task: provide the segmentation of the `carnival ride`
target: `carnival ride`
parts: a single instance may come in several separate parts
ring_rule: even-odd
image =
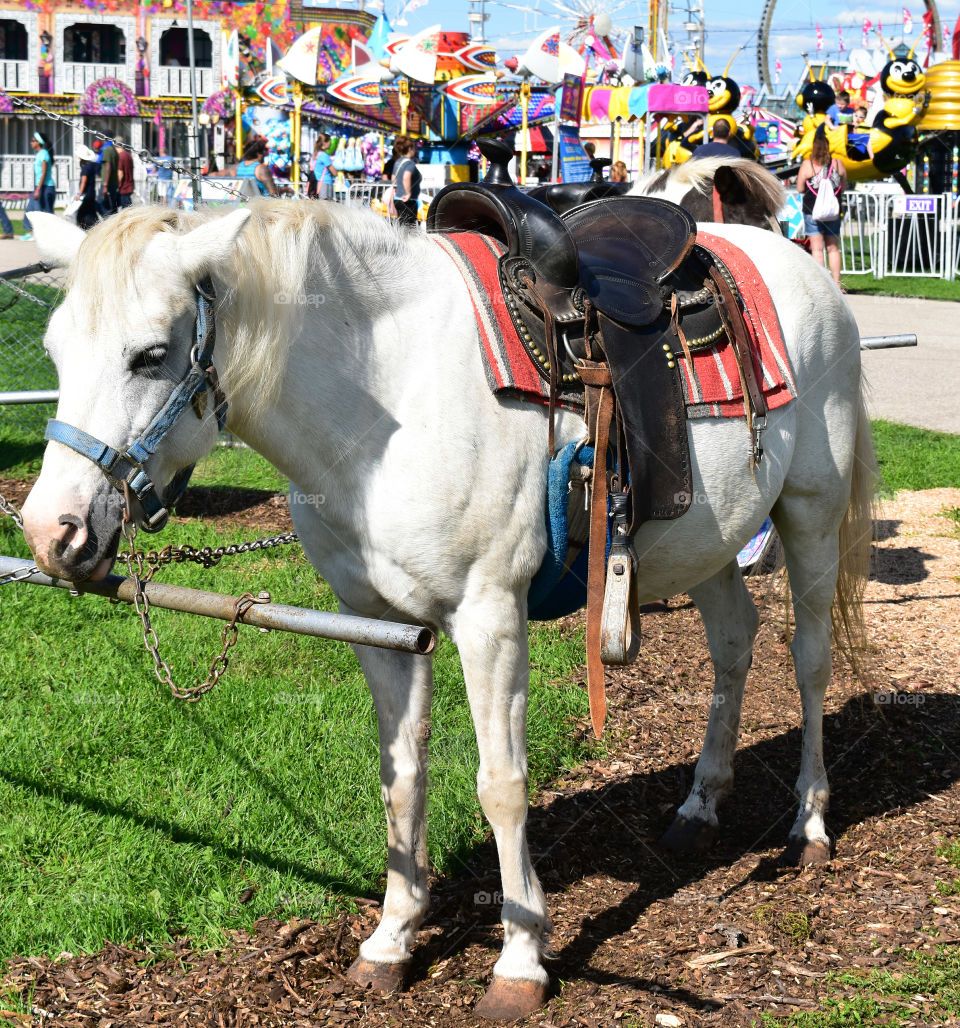
[[[386,154],[386,139],[400,133],[419,137],[427,162],[445,165],[446,181],[467,176],[469,141],[479,136],[517,132],[521,178],[525,178],[533,127],[566,120],[610,124],[610,157],[617,160],[624,125],[642,133],[644,152],[664,167],[687,160],[718,119],[727,120],[734,132],[731,142],[749,156],[767,160],[775,149],[783,150],[790,123],[757,107],[740,108],[741,99],[749,96],[728,73],[736,52],[720,76],[711,76],[696,49],[703,35],[691,37],[694,58],[681,83],[689,95],[667,81],[672,60],[683,51],[666,31],[670,0],[652,0],[647,42],[614,31],[608,14],[582,14],[573,30],[565,32],[558,26],[541,32],[522,55],[500,62],[492,48],[435,25],[409,36],[391,31],[385,18],[339,8],[315,9],[320,21],[291,42],[284,55],[254,76],[238,67],[230,81],[240,128],[240,107],[252,98],[282,107],[290,113],[289,146],[298,150],[302,118],[341,126],[347,138],[334,143],[335,171],[364,171],[372,178]],[[916,151],[917,131],[931,130],[942,105],[935,88],[928,121],[924,72],[912,55],[891,54],[877,81],[886,95],[869,128],[857,134],[844,124],[828,131],[831,152],[842,161],[852,182],[898,173]],[[785,144],[795,162],[808,155],[814,133],[835,98],[834,89],[812,72],[798,101],[806,110],[797,142]],[[761,51],[768,40],[773,5],[769,0],[764,10]],[[926,0],[933,26],[940,25],[934,0]],[[299,177],[298,161],[288,163],[293,181]],[[287,135],[277,130],[278,149],[285,147]],[[768,122],[779,142],[772,147]]]
[[[685,162],[708,137],[717,121],[724,120],[730,125],[730,144],[740,151],[743,156],[757,159],[759,154],[753,128],[748,121],[738,121],[734,116],[740,104],[742,94],[739,84],[727,74],[741,47],[730,58],[721,76],[711,77],[699,54],[681,82],[684,87],[704,87],[708,94],[708,113],[706,119],[687,116],[673,121],[667,128],[669,141],[663,155],[663,166],[668,167]]]
[[[808,79],[797,98],[797,103],[805,114],[792,155],[794,161],[801,161],[811,154],[815,134],[823,125],[832,157],[843,165],[849,181],[864,181],[893,175],[903,185],[902,169],[913,159],[918,141],[916,125],[926,110],[931,94],[926,88],[926,77],[918,61],[913,58],[916,44],[902,58],[888,47],[889,59],[879,74],[877,84],[884,97],[883,106],[877,112],[871,125],[856,133],[850,124],[827,124],[827,113],[836,101],[835,90],[808,66]]]

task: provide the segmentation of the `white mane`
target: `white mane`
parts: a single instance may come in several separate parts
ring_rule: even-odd
[[[749,194],[769,212],[774,214],[781,209],[786,201],[783,186],[772,174],[749,158],[728,159],[721,157],[707,157],[700,159],[689,160],[666,171],[652,171],[638,179],[628,195],[656,195],[677,203],[692,190],[704,195],[710,194],[718,167],[726,166],[740,173],[740,178]]]
[[[214,269],[218,315],[228,336],[234,341],[229,362],[220,371],[228,393],[250,387],[264,406],[274,397],[284,373],[288,348],[300,333],[306,314],[322,309],[328,291],[346,298],[359,319],[378,316],[419,262],[417,254],[430,245],[420,233],[401,231],[369,210],[313,201],[262,200],[250,203],[251,216],[236,245],[230,266]],[[123,286],[136,283],[141,289],[149,282],[150,269],[142,266],[143,251],[158,232],[182,234],[205,222],[224,216],[231,208],[193,213],[146,206],[126,211],[123,217],[105,220],[89,233],[71,270],[67,287],[79,286],[93,310],[108,312],[123,293]]]

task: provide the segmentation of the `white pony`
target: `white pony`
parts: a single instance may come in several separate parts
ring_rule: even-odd
[[[42,254],[69,268],[66,296],[50,321],[45,343],[60,375],[59,419],[121,449],[141,434],[190,366],[197,283],[208,275],[216,292],[216,364],[229,402],[229,427],[291,479],[291,512],[306,554],[350,613],[421,623],[446,632],[459,648],[479,749],[478,794],[498,846],[502,875],[504,944],[479,1013],[505,1019],[531,1013],[545,1001],[548,978],[542,959],[550,918],[527,848],[527,590],[546,550],[547,414],[540,406],[496,400],[486,383],[471,298],[453,262],[429,236],[397,231],[374,215],[326,204],[265,201],[231,213],[181,215],[157,208],[135,208],[105,221],[87,235],[53,216],[33,216]],[[831,603],[855,630],[869,536],[872,447],[861,396],[857,326],[829,276],[794,245],[769,232],[738,226],[710,226],[749,253],[763,271],[778,312],[799,396],[770,414],[763,462],[752,476],[750,434],[741,418],[703,419],[688,423],[696,503],[677,521],[646,523],[636,533],[641,603],[688,591],[702,614],[715,670],[715,701],[694,783],[673,827],[674,845],[693,845],[717,825],[716,805],[731,788],[741,700],[759,620],[734,558],[769,512],[783,541],[797,618],[792,648],[803,709],[803,744],[790,849],[797,860],[827,859],[827,781],[822,752],[822,706],[831,671]],[[382,789],[388,824],[388,874],[382,918],[351,971],[354,979],[385,991],[401,985],[428,905],[425,794],[432,679],[432,659],[356,646],[379,716]],[[26,537],[42,571],[77,581],[106,574],[117,550],[122,504],[99,467],[61,442],[51,442],[23,513]],[[218,428],[209,402],[199,419],[189,408],[144,466],[159,486],[214,447]],[[557,447],[584,436],[579,416],[558,412]]]

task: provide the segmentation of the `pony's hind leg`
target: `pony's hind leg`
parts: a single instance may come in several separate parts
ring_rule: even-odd
[[[455,618],[454,637],[460,652],[479,751],[478,794],[482,808],[493,829],[500,860],[502,891],[503,951],[494,968],[494,981],[475,1012],[493,1019],[514,1019],[529,1015],[541,1007],[546,1000],[548,977],[541,960],[544,939],[549,929],[546,901],[530,860],[526,837],[528,790],[526,738],[529,659],[525,604],[520,596],[499,590],[491,590],[462,604]]]
[[[413,943],[429,905],[425,810],[432,683],[432,658],[399,653],[355,645],[355,651],[373,695],[378,721],[382,794],[387,816],[388,858],[387,880],[381,921],[371,937],[361,944],[360,955],[348,971],[352,979],[381,993],[391,992],[405,985]]]
[[[666,847],[683,852],[704,849],[713,841],[718,827],[717,806],[731,789],[733,782],[733,759],[737,743],[745,681],[752,661],[753,647],[759,621],[756,609],[744,582],[739,566],[733,561],[717,574],[690,591],[704,623],[715,676],[707,729],[701,756],[697,762],[693,787],[661,841]]]
[[[796,789],[799,800],[799,812],[790,833],[783,859],[789,863],[820,863],[830,859],[831,846],[825,823],[829,797],[829,786],[823,756],[823,711],[825,694],[830,681],[832,666],[831,642],[832,636],[831,608],[837,584],[839,561],[838,527],[843,511],[837,513],[835,521],[824,513],[825,496],[791,495],[783,494],[771,514],[783,544],[793,601],[795,625],[791,648],[802,708],[802,754]]]

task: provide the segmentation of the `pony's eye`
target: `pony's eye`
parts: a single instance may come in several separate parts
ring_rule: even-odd
[[[130,370],[134,373],[154,371],[162,366],[166,358],[168,350],[165,345],[154,345],[140,352],[130,361]]]

